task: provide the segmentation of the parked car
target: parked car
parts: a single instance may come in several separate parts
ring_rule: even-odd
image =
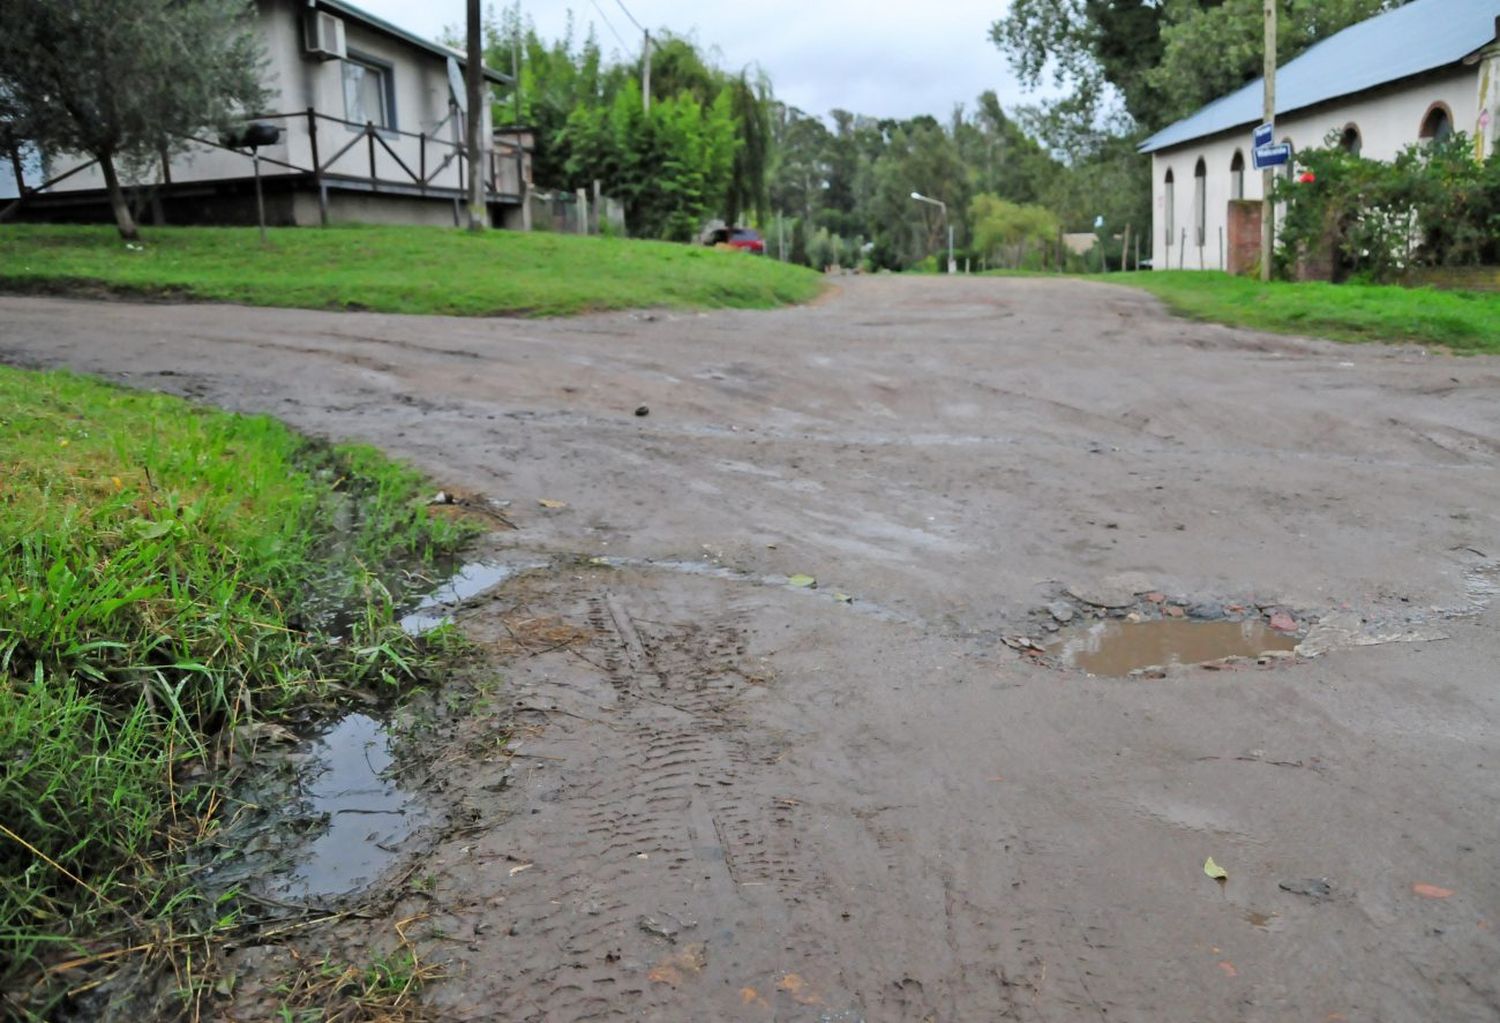
[[[717,227],[705,233],[704,244],[711,246],[725,246],[753,254],[765,255],[765,242],[759,232],[748,228]]]

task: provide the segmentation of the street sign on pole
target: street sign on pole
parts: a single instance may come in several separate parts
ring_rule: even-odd
[[[1255,169],[1264,170],[1289,163],[1292,157],[1292,146],[1286,142],[1281,144],[1257,146],[1253,151],[1253,164]]]
[[[1261,125],[1254,129],[1253,134],[1253,148],[1258,148],[1272,144],[1274,137],[1274,128],[1272,124],[1267,123]]]

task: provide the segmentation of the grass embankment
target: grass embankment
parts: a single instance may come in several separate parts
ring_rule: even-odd
[[[1266,283],[1216,272],[1162,271],[1105,275],[1091,280],[1139,287],[1161,297],[1175,313],[1194,319],[1275,332],[1317,336],[1346,341],[1408,342],[1443,346],[1463,352],[1500,353],[1500,300],[1493,294],[1378,285],[1277,282]]]
[[[360,309],[396,313],[547,316],[641,307],[768,307],[810,300],[822,289],[820,276],[804,268],[706,247],[621,239],[497,231],[476,235],[450,229],[418,227],[352,227],[272,229],[265,247],[251,228],[145,228],[142,249],[126,248],[112,227],[9,225],[0,228],[0,290],[168,298],[321,309]]]
[[[239,724],[285,720],[336,700],[342,687],[390,691],[424,675],[444,640],[410,641],[395,625],[389,592],[364,568],[433,557],[459,543],[465,528],[428,514],[419,477],[367,449],[318,446],[271,420],[210,411],[167,396],[127,391],[77,376],[0,369],[0,876],[0,1016],[42,1014],[61,988],[86,985],[102,971],[191,958],[199,971],[208,942],[236,926],[233,900],[210,904],[195,893],[184,853],[214,828],[221,765],[230,759]],[[352,633],[338,644],[322,634],[323,609],[333,603],[354,611]]]

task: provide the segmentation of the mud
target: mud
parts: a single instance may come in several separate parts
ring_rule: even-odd
[[[490,563],[546,562],[447,613],[494,658],[504,685],[410,743],[431,760],[429,795],[447,814],[439,839],[389,870],[377,914],[303,938],[366,959],[397,924],[448,972],[422,996],[440,1018],[458,1020],[1492,1020],[1499,1017],[1500,694],[1492,666],[1500,660],[1500,363],[1404,348],[1346,347],[1180,322],[1134,292],[1069,281],[858,279],[818,306],[771,313],[613,315],[540,323],[0,298],[0,354],[15,363],[64,365],[283,419],[315,435],[373,443],[424,466],[445,487],[508,501],[515,525],[474,555]],[[1004,642],[1067,627],[1143,612],[1142,579],[1190,618],[1241,605],[1248,619],[1284,612],[1328,647],[1267,670],[1171,673],[1146,685],[1058,670],[1034,647]],[[1208,855],[1230,874],[1223,888],[1202,873]],[[815,576],[817,590],[767,582]],[[1454,892],[1424,899],[1413,884]]]

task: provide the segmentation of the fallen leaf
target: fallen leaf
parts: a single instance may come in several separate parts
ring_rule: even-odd
[[[1447,899],[1456,893],[1452,890],[1425,883],[1414,883],[1411,890],[1418,896],[1431,899]]]
[[[538,504],[545,509],[554,510],[564,509],[568,507],[567,502],[549,499],[540,499]]]
[[[836,592],[833,594],[835,601],[846,604],[852,604],[855,599],[851,596],[841,592]]]
[[[1237,969],[1229,961],[1222,961],[1218,963],[1219,968],[1229,977],[1237,977]]]
[[[654,982],[667,984],[675,988],[679,986],[687,976],[700,974],[707,963],[707,949],[703,943],[692,943],[684,947],[679,951],[664,958],[648,972],[648,979]]]
[[[803,1005],[822,1005],[822,999],[813,992],[807,982],[796,973],[790,973],[783,976],[778,982],[777,987],[791,996],[794,1000]]]
[[[122,490],[124,485],[122,479],[118,476],[112,476],[111,480],[116,490]]]
[[[740,989],[739,995],[742,1005],[763,1004],[763,1000],[755,988],[747,986]]]
[[[815,577],[804,574],[797,574],[788,577],[788,585],[794,588],[816,588],[817,583]]]
[[[1227,881],[1227,872],[1215,862],[1211,856],[1206,859],[1203,869],[1205,874],[1209,877],[1222,883]]]
[[[509,871],[509,876],[515,876],[522,872],[530,869],[535,865],[532,863],[524,863],[511,868]]]

